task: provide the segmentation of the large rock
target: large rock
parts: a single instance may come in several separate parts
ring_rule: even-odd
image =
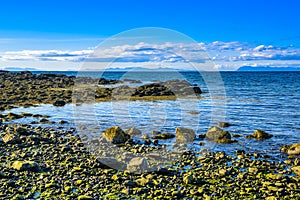
[[[12,168],[17,170],[20,171],[30,171],[39,172],[41,169],[38,163],[37,163],[33,161],[16,161],[12,164]]]
[[[293,172],[300,177],[300,166],[296,166],[292,168]]]
[[[114,126],[110,128],[109,128],[104,132],[103,133],[103,137],[107,140],[115,144],[125,143],[129,138],[130,140],[130,135],[129,135],[122,130],[119,126]]]
[[[225,131],[218,127],[214,126],[213,126],[207,131],[206,136],[206,137],[209,141],[210,140],[218,142],[216,141],[224,139],[229,139],[230,141],[231,137],[231,136],[229,132]]]
[[[193,139],[194,141],[196,135],[193,129],[181,127],[177,127],[179,128],[176,128],[176,142],[179,143],[188,143],[193,142]]]
[[[273,137],[273,135],[266,132],[262,130],[254,130],[256,131],[252,134],[254,135],[249,135],[245,137],[248,138],[253,138],[257,140],[263,140],[268,139],[272,137]]]
[[[295,143],[297,144],[289,145],[285,145],[280,148],[281,151],[290,155],[299,155],[300,153],[300,143]]]
[[[292,155],[296,155],[300,154],[300,143],[296,143],[296,144],[291,145],[287,151],[287,154]]]
[[[136,158],[132,158],[127,165],[127,170],[131,172],[139,172],[137,173],[143,172],[149,169],[149,165],[148,161],[144,158],[140,157],[134,157]]]

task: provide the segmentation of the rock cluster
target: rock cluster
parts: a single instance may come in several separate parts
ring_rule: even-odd
[[[19,142],[13,143],[5,143],[0,140],[0,199],[99,199],[103,198],[114,199],[147,199],[151,198],[174,199],[258,199],[300,199],[300,182],[299,163],[296,158],[291,158],[290,162],[275,162],[266,160],[258,154],[249,154],[243,151],[237,151],[237,156],[229,156],[222,152],[200,154],[199,152],[189,151],[184,152],[181,157],[173,161],[172,164],[153,172],[142,172],[150,166],[143,153],[153,151],[155,147],[128,143],[117,148],[131,152],[136,152],[135,156],[129,159],[127,166],[122,166],[118,160],[110,158],[102,159],[96,157],[88,151],[78,135],[72,130],[58,130],[51,128],[34,127],[26,125],[14,124],[1,124],[0,129],[0,138],[4,138],[7,133],[14,134]],[[119,127],[113,127],[110,131],[109,137],[120,134],[124,134]],[[188,134],[191,140],[194,132],[188,129],[179,129],[178,134]],[[124,167],[125,171],[119,171],[108,167],[118,165],[117,169]],[[159,152],[151,154],[154,156],[159,156]],[[138,171],[142,173],[130,173]]]
[[[112,84],[123,83],[123,81],[117,80],[110,80],[102,78],[96,79],[85,77],[68,76],[60,74],[34,74],[30,72],[22,72],[14,73],[6,71],[0,71],[0,110],[5,110],[10,109],[16,106],[22,106],[26,107],[44,103],[52,104],[55,106],[64,106],[65,104],[73,102],[79,104],[84,102],[97,101],[106,101],[122,99],[129,99],[133,100],[140,99],[155,99],[176,99],[176,97],[192,95],[196,96],[202,93],[201,89],[196,86],[192,86],[186,81],[175,80],[148,84],[135,87],[131,87],[124,85],[116,87],[104,87],[108,84]],[[73,88],[76,83],[76,89]]]

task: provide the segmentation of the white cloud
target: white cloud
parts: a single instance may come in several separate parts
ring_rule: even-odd
[[[214,68],[219,69],[235,69],[244,65],[258,66],[265,65],[300,65],[300,49],[294,48],[285,48],[261,44],[263,45],[253,46],[249,43],[236,42],[228,42],[216,41],[211,43],[193,43],[189,44],[179,43],[165,43],[161,44],[139,43],[135,45],[126,45],[114,46],[107,48],[100,47],[96,49],[88,49],[75,51],[51,50],[35,50],[7,51],[0,54],[0,63],[7,63],[15,61],[42,62],[49,62],[53,61],[58,62],[94,62],[98,63],[105,62],[110,62],[114,61],[120,63],[149,63],[153,62],[172,63],[183,63],[189,61],[200,63],[205,63],[209,60],[212,60],[215,64]]]

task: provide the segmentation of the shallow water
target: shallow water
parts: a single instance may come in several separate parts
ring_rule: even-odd
[[[280,146],[293,143],[300,142],[300,81],[300,72],[221,72],[222,82],[218,81],[213,73],[200,74],[193,72],[174,73],[152,72],[134,72],[130,73],[118,72],[105,72],[102,77],[113,79],[138,79],[148,83],[150,81],[157,80],[186,79],[193,84],[200,86],[205,93],[201,95],[203,98],[199,100],[194,98],[149,102],[151,101],[137,101],[103,102],[92,104],[85,104],[78,106],[71,104],[61,107],[55,107],[51,105],[40,105],[39,107],[25,108],[16,108],[6,112],[12,112],[17,113],[26,112],[49,115],[51,116],[50,120],[57,122],[62,119],[71,123],[63,126],[71,127],[76,125],[97,126],[94,131],[100,133],[107,128],[117,124],[124,129],[134,126],[140,129],[145,133],[150,134],[154,130],[166,131],[174,133],[176,127],[181,126],[193,128],[199,134],[205,133],[210,126],[215,124],[216,121],[222,119],[235,125],[224,129],[233,134],[237,133],[243,136],[253,133],[255,129],[262,129],[275,136],[267,141],[258,141],[242,138],[238,138],[238,144],[229,144],[209,146],[215,150],[223,150],[229,152],[233,152],[237,149],[244,149],[248,152],[256,152],[265,153],[272,156],[276,159],[281,159],[282,155],[279,151]],[[223,99],[218,99],[217,96],[212,97],[211,93],[215,89],[219,90],[223,83],[226,93]],[[24,118],[16,121],[22,123],[27,123],[37,119],[31,118]],[[204,148],[196,144],[200,141],[195,141],[194,148],[199,149]],[[166,142],[170,144],[174,142],[174,138]],[[226,109],[226,116],[222,112],[222,108]],[[200,114],[191,114],[190,111],[195,111]],[[72,72],[64,72],[70,75]],[[226,101],[226,105],[221,104]],[[59,126],[56,122],[55,126]]]

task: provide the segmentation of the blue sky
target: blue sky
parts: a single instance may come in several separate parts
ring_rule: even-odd
[[[218,41],[224,42],[228,45],[236,42],[249,48],[249,52],[236,52],[231,48],[232,52],[225,52],[226,56],[235,54],[244,55],[243,60],[249,53],[247,60],[253,60],[258,55],[253,53],[254,49],[261,45],[268,48],[261,48],[266,58],[276,58],[276,63],[280,58],[280,52],[289,48],[289,52],[284,52],[284,60],[293,60],[292,64],[297,65],[300,55],[298,51],[300,47],[300,16],[299,12],[300,4],[297,0],[264,1],[260,0],[228,1],[217,0],[203,1],[170,1],[166,0],[136,1],[113,0],[107,1],[86,0],[60,1],[56,0],[46,1],[23,1],[12,0],[1,2],[0,13],[0,66],[16,65],[23,66],[19,58],[17,64],[6,58],[14,52],[25,50],[34,50],[38,51],[45,50],[44,55],[47,50],[72,51],[80,51],[92,48],[108,37],[130,29],[142,27],[160,27],[172,29],[183,33],[197,41],[211,47],[213,42]],[[34,62],[26,60],[26,68]],[[212,53],[220,49],[211,49]]]

